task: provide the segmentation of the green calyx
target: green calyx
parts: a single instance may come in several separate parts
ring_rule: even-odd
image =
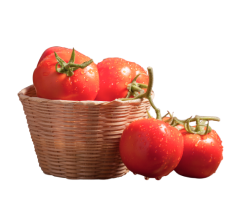
[[[144,93],[144,90],[141,88],[145,88],[149,87],[145,84],[138,83],[136,82],[137,78],[141,75],[140,73],[137,75],[136,76],[130,84],[128,84],[127,90],[128,88],[128,93],[126,97],[126,98],[130,98],[131,96],[135,96],[134,97]]]
[[[172,115],[168,110],[168,112],[164,117],[163,115],[162,119],[168,115],[169,113],[170,117],[166,122],[167,122],[172,126],[183,125],[186,131],[189,133],[201,135],[205,135],[209,133],[212,130],[210,126],[209,125],[209,121],[220,121],[220,118],[212,116],[199,116],[197,115],[193,118],[191,117],[185,120],[180,120]],[[196,126],[189,126],[190,122],[196,122]],[[207,125],[206,123],[207,121]],[[205,128],[206,126],[206,130]]]
[[[149,77],[149,82],[148,86],[144,84],[142,84],[136,83],[136,80],[140,74],[137,75],[132,82],[128,87],[129,92],[128,93],[127,98],[121,98],[120,100],[124,101],[131,100],[139,99],[143,98],[147,98],[152,106],[156,113],[156,119],[157,119],[161,120],[161,116],[160,109],[159,109],[155,106],[151,95],[152,91],[153,83],[153,69],[150,67],[147,68]],[[131,94],[135,94],[134,97],[135,98],[128,98]],[[140,88],[147,88],[147,90],[144,94],[144,91]],[[139,94],[135,92],[140,92]]]
[[[197,115],[193,118],[191,117],[186,120],[184,126],[187,132],[194,134],[204,135],[208,134],[212,130],[210,126],[209,125],[209,121],[220,121],[220,118],[211,116],[199,116]],[[189,123],[194,121],[196,122],[196,126],[194,127],[190,126]],[[206,126],[206,131],[205,129]],[[207,125],[206,123],[207,121]]]
[[[81,64],[76,64],[74,63],[75,59],[75,52],[74,47],[72,52],[71,57],[68,63],[67,63],[58,56],[56,52],[54,52],[56,59],[58,62],[55,67],[57,72],[59,73],[63,73],[67,75],[68,76],[72,76],[74,73],[74,71],[80,68],[83,69],[93,62],[93,60],[92,59]],[[62,66],[60,67],[62,68],[57,68],[58,65]]]

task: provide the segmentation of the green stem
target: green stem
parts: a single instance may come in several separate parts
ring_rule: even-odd
[[[180,120],[176,117],[173,117],[173,121],[172,124],[173,126],[180,125],[180,124],[184,126],[186,121],[187,120]]]
[[[170,117],[168,120],[164,121],[170,124],[170,125],[174,127],[181,124],[184,125],[186,121],[187,120],[180,120],[177,118],[173,116],[173,112],[172,115],[168,110],[167,112],[162,118],[162,119],[166,117],[168,114]]]
[[[147,68],[149,77],[149,81],[146,93],[145,94],[147,98],[150,96],[151,96],[153,84],[154,79],[153,74],[153,69],[150,67]]]
[[[220,121],[220,118],[213,116],[200,116],[196,115],[195,117],[190,120],[191,122],[196,121],[199,119],[200,120],[205,120],[208,121],[206,120],[216,121]]]
[[[197,132],[201,131],[201,126],[199,125],[200,123],[200,119],[195,117],[196,124],[197,124],[195,132],[196,131]],[[191,121],[191,120],[190,119],[190,121]]]
[[[156,119],[161,120],[161,116],[160,109],[155,106],[153,101],[151,95],[148,97],[147,97],[151,105],[155,111],[156,113]]]
[[[128,88],[128,93],[126,97],[127,98],[129,98],[131,95],[135,97],[136,96],[140,94],[138,93],[144,93],[144,89],[143,91],[142,87],[139,86],[139,83],[136,82],[137,78],[142,74],[138,73],[140,74],[137,74],[130,84],[128,84],[127,90]],[[147,88],[147,85],[146,86]]]
[[[172,115],[171,115],[169,111],[168,110],[167,114],[162,117],[162,119],[168,115],[168,114],[170,115],[170,119],[165,122],[169,123],[171,126],[175,127],[178,125],[183,125],[186,131],[189,133],[195,134],[202,135],[208,134],[213,129],[209,126],[209,122],[210,120],[215,121],[220,121],[220,118],[212,116],[199,116],[197,115],[193,118],[191,117],[185,120],[180,120]],[[196,126],[190,126],[189,123],[194,121],[196,122]],[[206,122],[208,122],[207,125],[206,124]],[[205,129],[206,126],[206,130]]]
[[[207,124],[206,133],[210,132],[209,131],[209,120]]]
[[[144,93],[144,90],[139,87],[135,85],[132,85],[131,88],[132,91],[137,91],[141,93]]]
[[[166,122],[170,124],[171,125],[174,121],[173,113],[171,114],[168,110],[166,115],[162,117],[162,121],[163,119],[163,118],[167,116],[169,113],[170,118],[164,122]]]
[[[208,134],[212,130],[210,126],[209,127],[209,122],[210,120],[215,121],[220,121],[220,118],[211,116],[200,116],[196,115],[194,118],[190,118],[186,120],[184,125],[187,132],[190,133],[195,134],[204,135]],[[195,127],[191,127],[189,124],[190,122],[194,122],[192,121],[196,121],[196,125]],[[206,124],[206,121],[208,122],[206,126]],[[206,127],[206,131],[205,128],[205,126]]]
[[[72,76],[74,73],[74,71],[80,68],[83,69],[92,63],[93,61],[92,59],[81,64],[76,64],[74,63],[75,59],[75,50],[73,49],[71,56],[71,57],[68,63],[67,63],[62,59],[58,56],[56,52],[54,52],[56,59],[58,62],[55,66],[57,72],[60,73],[64,73],[68,76]],[[58,64],[62,67],[61,68],[57,68]]]
[[[73,69],[73,70],[77,70],[79,68],[83,69],[93,62],[92,58],[91,60],[85,62],[81,64],[70,63],[69,66],[74,68]]]
[[[158,109],[155,105],[151,96],[153,84],[153,78],[154,80],[153,73],[153,69],[150,67],[147,68],[149,77],[149,82],[147,87],[147,91],[144,93],[138,95],[133,98],[121,98],[120,100],[124,101],[137,99],[141,98],[145,98],[144,97],[148,99],[151,105],[155,111],[156,113],[156,119],[157,119],[161,120],[161,116],[160,109]]]
[[[137,85],[141,88],[147,88],[148,86],[148,85],[140,83],[137,83]]]
[[[150,114],[148,110],[147,112],[148,116],[148,118],[153,118]]]

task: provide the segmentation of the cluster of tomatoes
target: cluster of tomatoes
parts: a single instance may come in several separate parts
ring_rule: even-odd
[[[174,170],[180,175],[195,178],[205,178],[215,173],[220,163],[223,158],[222,154],[223,150],[222,142],[217,134],[209,125],[209,121],[219,121],[219,117],[203,116],[197,116],[184,120],[180,120],[172,116],[169,112],[163,117],[161,117],[160,111],[154,104],[151,95],[153,80],[153,75],[152,68],[148,68],[149,76],[149,81],[146,93],[144,93],[128,99],[134,99],[142,97],[148,98],[152,107],[154,108],[157,116],[156,119],[152,118],[149,114],[149,119],[142,119],[134,121],[124,130],[120,140],[120,155],[125,165],[135,174],[140,174],[146,177],[144,179],[153,178],[159,180]],[[190,122],[196,122],[196,126],[190,126]],[[170,117],[166,117],[169,113]]]
[[[137,74],[141,74],[137,79],[137,83],[148,84],[148,76],[146,71],[140,66],[133,62],[129,62],[120,58],[109,58],[105,59],[97,65],[88,57],[75,50],[59,47],[51,47],[44,51],[33,74],[33,80],[36,91],[38,97],[56,100],[69,100],[78,101],[87,100],[110,101],[127,96],[128,91],[127,89],[129,82],[130,84]]]
[[[195,116],[194,118],[190,118],[185,122],[178,120],[181,123],[176,123],[175,127],[169,122],[175,118],[164,117],[162,120],[150,118],[137,120],[131,123],[123,132],[120,142],[120,153],[123,161],[128,168],[134,173],[143,175],[146,179],[151,178],[155,178],[158,180],[167,175],[174,170],[179,174],[183,176],[195,178],[205,178],[210,176],[215,173],[220,163],[223,158],[222,154],[223,150],[222,141],[214,130],[208,129],[203,125],[205,119],[210,120],[219,121],[218,117]],[[191,121],[196,121],[199,123],[194,127],[188,128]]]
[[[219,118],[207,116],[197,116],[184,120],[180,120],[170,114],[170,117],[165,116],[161,117],[159,109],[155,107],[151,94],[153,82],[153,73],[152,68],[148,68],[148,74],[142,67],[135,63],[119,58],[108,58],[104,60],[96,65],[90,58],[73,49],[74,50],[61,47],[51,47],[44,51],[33,74],[33,80],[37,95],[40,98],[80,101],[85,100],[112,101],[118,99],[123,101],[141,98],[148,98],[157,115],[156,119],[152,118],[136,120],[126,127],[120,139],[120,154],[123,161],[127,168],[135,174],[143,175],[146,179],[151,178],[155,178],[158,180],[167,175],[174,170],[179,174],[184,176],[196,178],[204,178],[214,174],[223,158],[222,154],[223,150],[222,142],[218,135],[209,125],[209,120],[219,121]],[[196,122],[196,126],[190,126],[190,122]]]

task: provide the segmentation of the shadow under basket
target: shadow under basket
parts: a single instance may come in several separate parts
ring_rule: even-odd
[[[147,99],[140,99],[129,101],[123,101],[115,100],[110,102],[104,101],[78,101],[50,100],[36,97],[35,87],[32,85],[18,92],[19,98],[23,105],[24,112],[25,112],[29,129],[38,159],[39,164],[42,170],[45,174],[72,179],[104,179],[120,177],[126,174],[128,170],[122,161],[119,152],[119,141],[125,127],[134,120],[142,118],[147,118],[147,111],[151,107]]]

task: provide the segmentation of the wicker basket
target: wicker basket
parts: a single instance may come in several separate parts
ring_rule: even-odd
[[[74,101],[50,100],[36,97],[35,87],[31,85],[18,93],[19,98],[23,105],[32,139],[38,159],[39,165],[45,174],[72,179],[103,179],[119,177],[125,175],[128,171],[121,159],[119,153],[119,140],[124,129],[128,124],[137,119],[147,117],[147,111],[151,107],[147,99],[128,101],[123,101],[115,100],[111,102],[101,101]]]

